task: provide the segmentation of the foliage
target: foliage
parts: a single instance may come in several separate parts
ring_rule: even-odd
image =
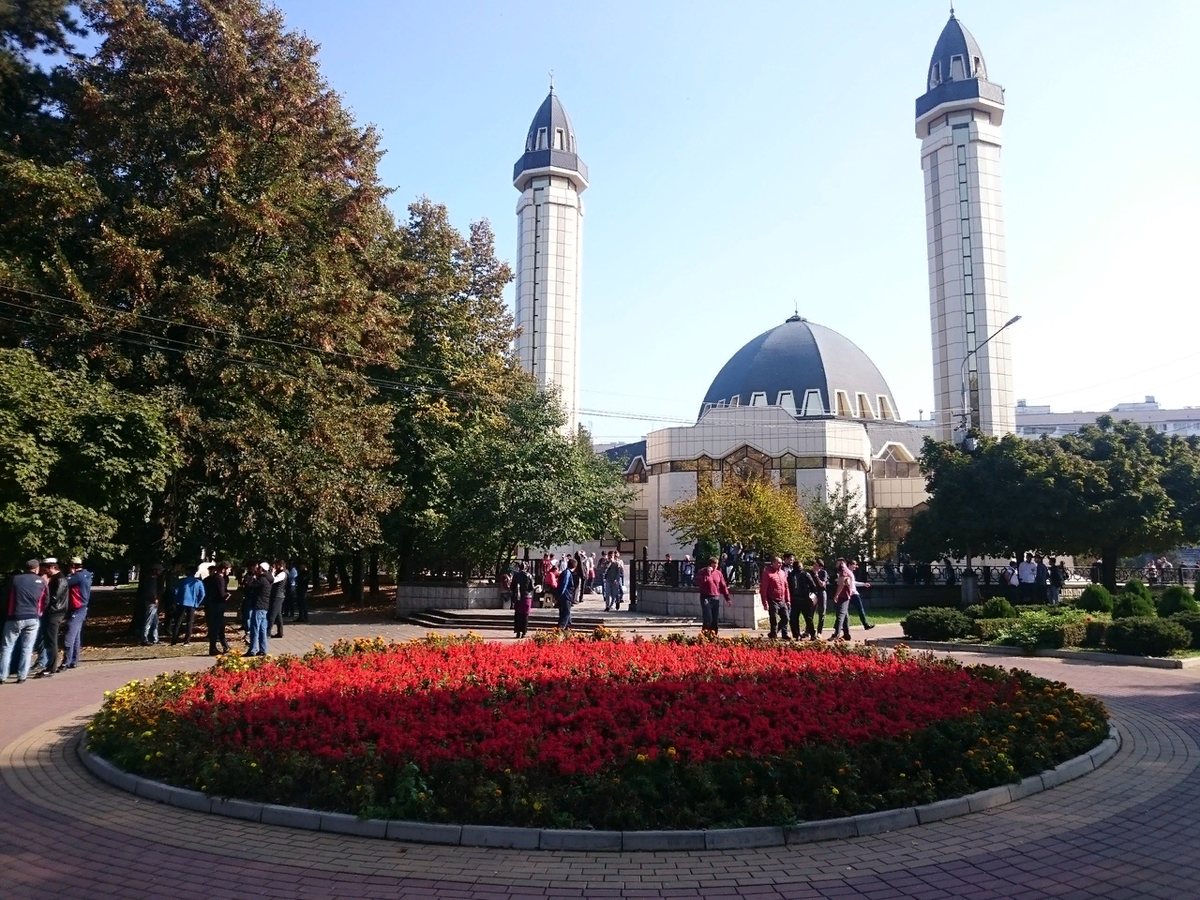
[[[36,62],[38,58],[69,51],[71,35],[79,34],[79,26],[70,13],[71,4],[62,0],[7,0],[0,4],[0,136],[6,146],[19,148],[21,142],[12,138],[35,137],[39,119],[48,118],[41,107],[50,92],[52,74]],[[35,135],[29,135],[32,125]]]
[[[1017,617],[1017,612],[1005,597],[997,596],[989,599],[983,603],[979,609],[978,618],[991,619],[1009,619]]]
[[[814,550],[814,539],[811,526],[802,510],[798,507],[795,495],[765,479],[726,477],[717,487],[701,481],[698,496],[663,507],[663,516],[670,525],[671,532],[684,547],[702,539],[714,541],[723,546],[740,542],[745,548],[755,548],[769,556],[791,552],[801,559],[810,558]]]
[[[218,795],[334,810],[374,817],[545,827],[682,828],[776,824],[912,805],[1011,782],[1046,769],[1098,745],[1107,732],[1104,706],[1065,687],[1022,673],[878,651],[785,646],[756,639],[622,640],[606,633],[600,640],[564,637],[549,643],[512,645],[446,640],[388,646],[375,641],[268,662],[225,661],[206,673],[166,675],[113,692],[89,727],[89,748],[129,771]],[[775,723],[770,729],[750,726],[764,717]],[[788,688],[802,676],[806,691]],[[728,702],[738,694],[755,702]]]
[[[1200,605],[1192,594],[1192,592],[1182,585],[1174,585],[1166,589],[1159,598],[1157,606],[1157,614],[1161,617],[1165,618],[1180,612],[1200,612]]]
[[[121,551],[121,531],[130,532],[146,515],[155,491],[161,491],[178,460],[175,445],[164,422],[164,411],[156,402],[123,393],[79,371],[54,371],[42,366],[28,350],[0,350],[0,444],[5,450],[0,462],[0,564],[7,568],[32,557],[51,553],[111,556]]]
[[[1076,434],[1030,441],[1011,435],[998,439],[982,437],[973,451],[927,439],[920,459],[930,495],[925,509],[915,513],[906,548],[920,558],[961,557],[973,554],[1003,555],[1015,547],[1030,547],[1077,556],[1100,554],[1104,561],[1104,584],[1114,590],[1116,560],[1139,552],[1163,550],[1200,538],[1200,453],[1195,442],[1154,432],[1128,422],[1115,423],[1106,415]]]
[[[1085,587],[1075,604],[1076,608],[1086,611],[1112,613],[1114,601],[1112,595],[1103,585],[1091,584]]]
[[[1019,623],[1019,617],[1015,615],[1013,617],[992,619],[982,618],[976,618],[973,623],[973,632],[982,642],[989,643],[996,641],[1007,630]]]
[[[1190,646],[1193,633],[1178,622],[1146,616],[1136,616],[1117,619],[1108,629],[1105,639],[1106,646],[1119,653],[1147,656],[1166,656]]]
[[[1137,578],[1128,578],[1120,593],[1135,595],[1142,599],[1154,603],[1154,597],[1148,586],[1141,580]]]
[[[837,486],[824,498],[818,495],[806,505],[805,512],[816,543],[816,553],[830,564],[837,558],[862,560],[870,558],[874,539],[872,526],[866,514],[865,503],[858,491],[843,484]]]
[[[1112,616],[1114,620],[1133,617],[1154,617],[1157,613],[1153,598],[1146,586],[1139,581],[1131,580],[1132,589],[1129,585],[1114,597]]]
[[[1190,646],[1194,649],[1200,649],[1200,612],[1190,611],[1178,612],[1170,616],[1170,621],[1180,625],[1189,631],[1192,637]]]
[[[997,635],[996,640],[1002,644],[1019,646],[1028,651],[1040,647],[1057,648],[1083,645],[1087,637],[1087,626],[1091,619],[1085,612],[1063,608],[1054,611],[1044,610],[1023,612],[1016,621]]]
[[[960,610],[936,607],[924,607],[911,611],[901,623],[905,637],[915,640],[942,641],[966,637],[972,634],[972,620]]]

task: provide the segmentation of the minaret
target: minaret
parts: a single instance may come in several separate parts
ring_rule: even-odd
[[[964,359],[972,423],[985,434],[998,436],[1015,431],[1009,332],[998,336],[973,353],[1008,321],[1005,248],[1000,180],[1001,125],[1004,112],[1004,89],[989,80],[980,46],[952,13],[935,47],[927,75],[927,92],[916,100],[916,136],[922,140],[921,156],[925,190],[937,435],[944,440],[956,436],[963,412],[961,384]]]
[[[524,153],[514,166],[514,186],[522,192],[516,208],[519,221],[515,310],[517,327],[521,330],[515,346],[523,369],[533,374],[541,389],[557,388],[567,417],[566,433],[575,434],[579,412],[579,357],[581,318],[581,242],[583,207],[580,195],[588,186],[586,166],[577,153],[576,138],[570,121],[551,83],[550,93],[535,114],[526,139]]]

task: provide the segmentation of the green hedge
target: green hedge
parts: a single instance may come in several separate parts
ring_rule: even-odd
[[[978,618],[985,619],[1009,619],[1017,617],[1017,612],[1005,597],[994,597],[989,599],[979,607]]]
[[[1200,612],[1186,611],[1178,612],[1170,616],[1170,621],[1180,625],[1189,631],[1192,637],[1190,646],[1194,649],[1200,649]]]
[[[1188,647],[1192,640],[1192,632],[1177,622],[1150,617],[1126,617],[1115,621],[1107,630],[1105,642],[1109,648],[1119,653],[1147,656],[1165,656]]]
[[[1085,587],[1075,604],[1077,608],[1092,612],[1099,612],[1112,613],[1114,602],[1112,595],[1103,585],[1092,584]]]
[[[1180,612],[1200,612],[1200,605],[1194,597],[1189,589],[1181,585],[1173,585],[1164,591],[1158,601],[1157,610],[1159,616],[1165,618]]]
[[[1112,615],[1114,620],[1132,618],[1154,618],[1157,614],[1155,603],[1147,590],[1144,596],[1141,592],[1125,590],[1119,593],[1114,600]],[[1140,586],[1145,590],[1144,585]]]
[[[953,609],[934,607],[923,607],[914,610],[900,623],[906,637],[914,640],[943,641],[967,637],[972,634],[972,620],[963,612]]]
[[[1019,617],[1014,617],[999,619],[993,619],[977,618],[974,623],[974,634],[984,642],[991,642],[999,639],[1006,629],[1016,626],[1019,622]]]

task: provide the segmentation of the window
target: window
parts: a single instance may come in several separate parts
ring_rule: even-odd
[[[876,418],[875,414],[867,394],[859,392],[856,397],[858,416],[862,418]]]
[[[824,415],[825,411],[821,396],[820,391],[815,389],[806,390],[801,413],[802,416],[815,416]]]
[[[776,405],[782,408],[791,415],[795,416],[797,412],[792,391],[780,391],[777,396]]]
[[[543,150],[547,148],[547,129],[543,127],[538,129],[536,141],[536,150]]]
[[[753,392],[751,396],[750,405],[755,407],[762,406],[767,406],[767,398],[765,392]]]
[[[847,392],[839,389],[836,393],[836,403],[837,407],[836,414],[843,417],[854,417],[854,415]]]
[[[730,399],[729,406],[732,407],[736,407],[740,406],[740,394],[734,396]]]
[[[878,395],[877,398],[880,418],[886,420],[896,420],[895,414],[891,407],[890,401],[886,395]]]
[[[960,55],[951,56],[950,78],[954,81],[964,80],[966,77],[964,66],[964,58]]]
[[[555,129],[555,137],[554,150],[564,150],[564,133],[562,129]]]
[[[941,67],[940,62],[934,62],[929,85],[930,89],[938,86],[941,82]]]
[[[981,58],[977,56],[974,58],[973,75],[977,78],[986,76],[982,69]]]

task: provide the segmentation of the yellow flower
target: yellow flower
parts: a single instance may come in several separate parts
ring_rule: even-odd
[[[539,802],[535,801],[533,805],[534,810],[539,812],[542,808],[542,804]]]
[[[670,758],[674,759],[678,755],[675,747],[669,747],[666,752],[666,755]]]
[[[835,796],[839,794],[839,790],[835,787],[831,787],[831,794]]]
[[[637,762],[641,763],[645,763],[648,759],[647,755],[639,753],[636,758]]]

